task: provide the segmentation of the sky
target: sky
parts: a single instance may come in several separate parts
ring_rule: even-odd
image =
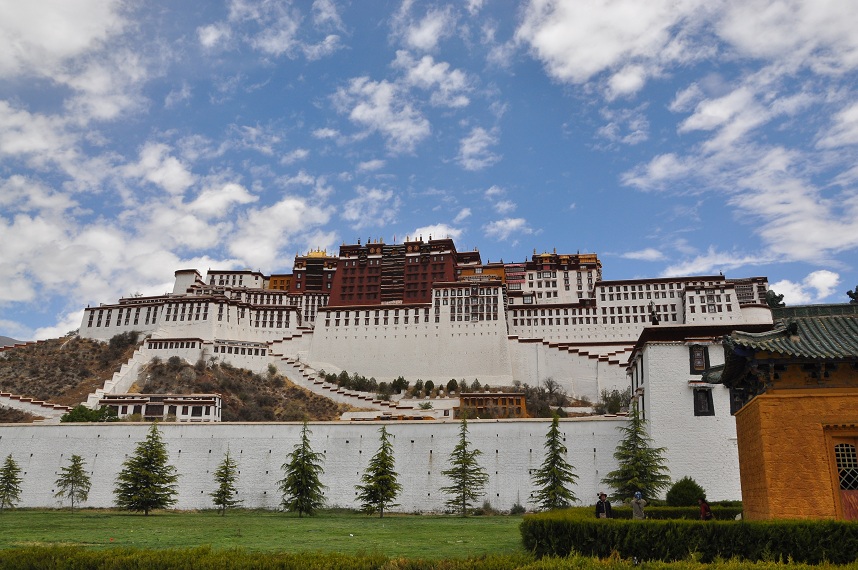
[[[333,255],[343,243],[451,236],[460,250],[480,249],[483,261],[524,261],[537,252],[596,252],[607,280],[689,275],[765,276],[787,304],[846,302],[858,276],[858,0],[598,0],[338,1],[214,0],[203,2],[88,0],[0,0],[0,334],[23,340],[58,337],[79,327],[83,307],[133,294],[154,295],[171,291],[176,269],[251,269],[267,274],[290,272],[295,255],[322,248]]]

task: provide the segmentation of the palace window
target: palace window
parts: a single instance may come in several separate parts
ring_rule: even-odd
[[[704,388],[706,389],[694,389],[693,393],[694,397],[694,416],[715,416],[712,394],[712,389]]]
[[[709,367],[709,362],[708,347],[701,345],[693,345],[689,347],[690,363],[690,374],[698,375],[702,375],[705,370]]]

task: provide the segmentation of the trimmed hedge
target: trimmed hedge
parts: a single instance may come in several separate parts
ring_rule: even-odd
[[[31,547],[0,550],[0,570],[81,570],[85,569],[120,570],[131,568],[138,570],[186,569],[203,570],[420,570],[635,570],[640,567],[636,561],[620,559],[616,554],[606,559],[589,558],[576,555],[565,558],[543,558],[535,561],[530,555],[486,556],[460,559],[434,560],[391,558],[379,554],[347,555],[332,553],[263,553],[238,550],[214,550],[208,547],[176,550],[148,550],[126,549],[92,550],[76,547]],[[657,567],[663,570],[784,570],[784,565],[777,562],[759,562],[751,563],[734,560],[705,564],[694,559],[680,562],[658,563]],[[818,570],[818,567],[791,562],[789,570]],[[858,563],[845,566],[826,566],[826,570],[858,570]]]
[[[758,522],[662,520],[637,521],[585,519],[561,512],[526,515],[520,527],[525,548],[538,556],[566,556],[575,553],[587,556],[606,557],[612,555],[630,559],[672,561],[683,560],[693,557],[705,562],[721,559],[739,558],[750,561],[792,561],[816,564],[826,562],[842,564],[858,561],[858,523],[831,521],[762,521]]]
[[[699,507],[678,507],[661,506],[657,507],[645,507],[645,514],[647,519],[664,520],[699,520]],[[733,520],[744,511],[741,506],[717,506],[711,505],[712,512],[716,520]],[[632,511],[630,507],[619,506],[612,509],[614,518],[621,519],[632,519]],[[595,518],[594,512],[590,512],[590,516]]]

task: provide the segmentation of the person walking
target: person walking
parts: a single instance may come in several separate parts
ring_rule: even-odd
[[[613,518],[611,506],[607,499],[607,495],[603,492],[598,494],[599,500],[597,501],[596,506],[595,513],[597,518]]]
[[[700,511],[700,520],[712,520],[713,516],[712,512],[708,503],[705,499],[701,497],[698,500]]]
[[[642,493],[638,491],[639,492],[635,492],[634,497],[631,501],[632,511],[633,515],[633,519],[640,520],[646,519],[644,509],[647,504],[646,500],[642,498]]]

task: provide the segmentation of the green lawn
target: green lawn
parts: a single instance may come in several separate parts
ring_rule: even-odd
[[[222,517],[213,512],[157,512],[148,516],[108,510],[82,510],[78,511],[13,509],[0,513],[0,549],[37,545],[68,545],[99,549],[115,547],[130,547],[142,549],[186,548],[208,545],[216,549],[242,548],[251,551],[378,553],[386,556],[431,559],[461,558],[486,554],[513,554],[524,552],[519,531],[520,516],[461,517],[445,516],[388,515],[381,519],[353,513],[324,512],[312,517],[299,517],[291,513],[233,510]]]

